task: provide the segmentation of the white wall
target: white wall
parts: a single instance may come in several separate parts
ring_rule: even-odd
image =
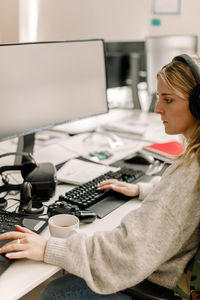
[[[157,15],[153,14],[152,7],[153,0],[62,0],[20,0],[21,7],[20,22],[20,40],[27,40],[33,39],[33,34],[30,34],[27,24],[27,19],[31,19],[29,13],[33,14],[33,9],[29,8],[29,12],[25,13],[27,5],[34,1],[37,5],[37,11],[38,15],[35,19],[35,31],[37,40],[54,40],[99,38],[103,38],[107,41],[119,41],[144,40],[147,36],[152,35],[185,34],[196,34],[199,36],[200,20],[199,16],[200,6],[200,0],[181,0],[181,13],[178,15]],[[152,26],[150,21],[154,18],[158,18],[161,22],[161,26]]]
[[[38,40],[51,39],[76,39],[99,38],[103,38],[108,41],[119,40],[143,40],[147,34],[148,30],[149,17],[150,9],[149,0],[70,0],[38,0],[39,15],[38,22]]]
[[[14,42],[18,40],[18,1],[16,0],[0,0],[0,42],[3,43],[9,42],[13,41]]]
[[[181,14],[175,15],[155,15],[151,14],[152,19],[153,18],[159,18],[161,21],[161,26],[155,27],[157,26],[150,26],[149,29],[149,34],[152,35],[176,34],[195,34],[200,35],[200,20],[199,16],[200,8],[200,1],[198,0],[181,0]]]
[[[107,41],[117,41],[144,40],[146,36],[151,35],[184,34],[197,34],[200,41],[200,19],[199,15],[200,9],[200,0],[181,0],[181,15],[153,15],[152,10],[152,4],[153,0],[0,0],[0,42],[47,40],[91,38],[103,38]],[[156,27],[151,25],[152,18],[159,18],[161,21],[161,26]]]
[[[199,40],[199,45],[198,49],[200,54],[200,19],[199,15],[200,9],[200,1],[198,0],[182,0],[181,3],[181,14],[179,15],[153,15],[151,10],[151,18],[159,18],[161,21],[161,26],[153,26],[149,25],[149,35],[152,36],[164,35],[175,34],[194,34],[198,36]]]

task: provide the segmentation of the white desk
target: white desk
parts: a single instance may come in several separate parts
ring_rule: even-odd
[[[60,268],[55,266],[33,261],[23,259],[15,262],[2,274],[0,282],[0,295],[1,300],[11,300],[18,299],[33,289],[47,279],[56,273]],[[97,219],[94,223],[85,225],[81,225],[80,229],[91,235],[94,231],[108,230],[116,227],[120,223],[120,219],[127,213],[132,209],[137,207],[140,205],[139,201],[131,200],[107,216],[102,219]],[[47,228],[42,234],[43,236],[48,238],[49,232]]]
[[[59,268],[55,266],[33,261],[27,260],[21,260],[15,262],[1,275],[0,284],[0,295],[1,300],[13,300],[18,299],[36,287],[41,283],[50,277],[57,272]],[[97,219],[94,223],[85,225],[81,225],[80,229],[90,234],[96,231],[109,230],[119,225],[121,218],[125,215],[131,210],[136,208],[140,205],[139,201],[135,200],[130,200],[125,204],[114,211],[102,219]],[[143,139],[158,141],[166,139],[172,139],[164,136],[164,132],[159,116],[151,113],[139,113],[139,111],[122,111],[122,113],[117,112],[119,119],[125,119],[128,114],[129,117],[133,116],[134,120],[140,122],[148,122],[149,124],[147,131]],[[62,194],[66,191],[67,187],[68,186],[62,185],[57,187],[56,195]],[[47,227],[42,234],[44,237],[48,238],[50,234]],[[51,201],[57,199],[57,196],[55,196]]]

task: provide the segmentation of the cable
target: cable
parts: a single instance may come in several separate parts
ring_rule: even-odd
[[[29,216],[33,217],[38,216],[47,216],[48,214],[47,213],[43,214],[36,214],[38,215],[34,214],[32,214],[24,213],[26,214],[17,212],[16,211],[15,209],[14,213],[20,216]],[[5,212],[5,210],[0,208],[0,211]],[[12,213],[11,211],[10,213]]]
[[[4,184],[5,185],[9,184],[9,179],[7,174],[1,174],[2,181]]]
[[[1,158],[12,155],[16,155],[16,156],[20,155],[18,156],[23,156],[27,158],[31,161],[37,165],[37,164],[33,156],[29,151],[29,153],[23,152],[10,152],[2,154],[1,153],[0,158]]]
[[[17,211],[19,208],[19,206],[16,206],[14,212],[16,213],[23,216],[36,216],[34,215],[41,216],[46,216],[49,214],[45,213],[41,212],[42,213],[26,213],[25,211],[25,213]],[[10,198],[6,199],[7,201],[12,200],[16,201],[20,203],[23,203],[23,201],[19,199],[15,198]],[[12,204],[12,205],[6,208],[7,211],[9,209],[15,205],[17,204]],[[47,207],[48,209],[48,205],[44,205],[43,203],[43,207]]]

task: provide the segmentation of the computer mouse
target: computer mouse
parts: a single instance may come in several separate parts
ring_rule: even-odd
[[[153,156],[148,154],[136,152],[134,155],[130,156],[124,160],[125,162],[129,163],[140,164],[144,164],[148,165],[154,163],[155,160]]]

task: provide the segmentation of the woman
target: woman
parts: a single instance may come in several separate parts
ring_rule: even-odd
[[[166,170],[159,183],[150,190],[149,184],[133,184],[121,183],[115,180],[104,181],[98,188],[102,190],[109,188],[130,196],[138,195],[141,199],[145,198],[140,208],[129,213],[122,220],[120,226],[111,231],[99,232],[89,237],[82,233],[76,233],[65,239],[50,238],[48,241],[24,228],[17,226],[18,232],[3,233],[0,239],[15,239],[1,248],[0,253],[5,253],[8,258],[15,259],[24,257],[57,265],[63,268],[73,275],[66,275],[52,282],[42,295],[42,299],[131,299],[126,295],[122,295],[119,291],[135,285],[146,278],[155,283],[173,289],[187,263],[197,250],[200,238],[199,219],[200,215],[200,93],[199,62],[183,55],[176,58],[158,73],[158,103],[154,111],[160,115],[167,134],[181,134],[185,137],[187,144],[186,152]]]

